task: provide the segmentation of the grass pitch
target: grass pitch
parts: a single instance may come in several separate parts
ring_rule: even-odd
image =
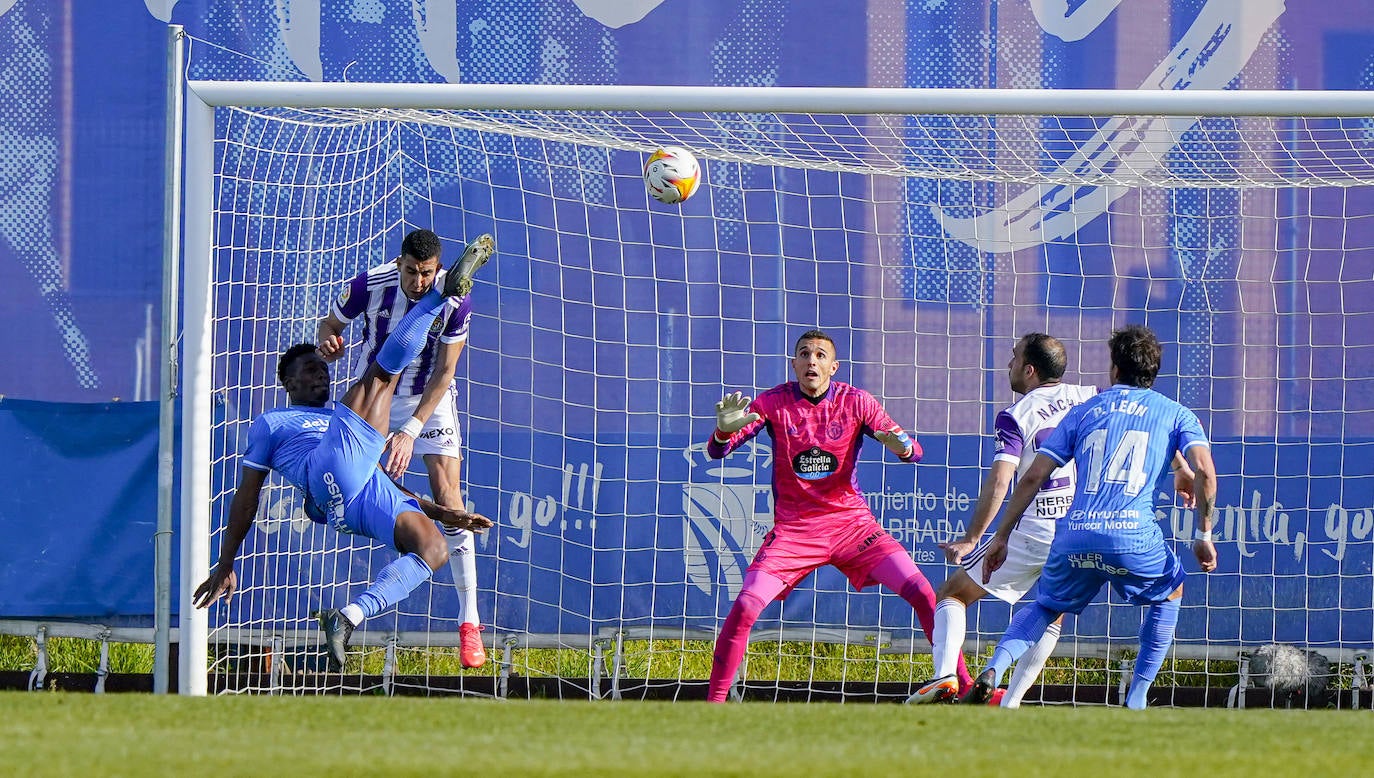
[[[197,698],[47,693],[0,693],[0,761],[9,775],[486,775],[781,776],[921,774],[1056,776],[1102,773],[1114,776],[1360,776],[1374,760],[1370,712],[1156,709],[1141,713],[1105,708],[1026,708],[1016,712],[984,708],[755,703],[712,706],[703,703],[577,702],[394,698]]]

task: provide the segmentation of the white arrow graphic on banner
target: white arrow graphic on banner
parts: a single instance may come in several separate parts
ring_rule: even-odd
[[[937,205],[930,209],[948,235],[979,250],[995,253],[1017,251],[1070,236],[1105,212],[1111,203],[1128,192],[1126,187],[1089,185],[1033,185],[1016,197],[974,218],[951,216]],[[1142,84],[1141,89],[1221,89],[1234,79],[1257,49],[1264,34],[1284,10],[1284,0],[1210,0],[1169,55]],[[1056,170],[1063,174],[1106,173],[1119,169],[1154,170],[1196,121],[1187,117],[1113,118]]]

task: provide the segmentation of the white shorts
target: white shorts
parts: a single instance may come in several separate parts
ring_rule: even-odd
[[[456,415],[456,391],[451,383],[423,428],[413,447],[413,456],[436,455],[462,459],[462,438]],[[421,399],[420,394],[405,396],[394,396],[391,403],[390,430],[399,429],[413,414]]]
[[[982,584],[983,562],[991,536],[985,539],[967,556],[959,562],[971,578],[989,594],[1010,604],[1018,602],[1034,585],[1040,577],[1049,553],[1050,543],[1030,538],[1014,530],[1008,541],[1006,559],[1001,567],[993,573],[988,583]]]

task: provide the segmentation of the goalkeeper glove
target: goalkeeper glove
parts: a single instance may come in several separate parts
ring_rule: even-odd
[[[891,431],[875,431],[872,436],[881,443],[890,451],[900,458],[905,459],[911,455],[913,448],[911,439],[906,432],[899,428]]]
[[[752,398],[746,397],[739,391],[725,395],[716,405],[717,430],[727,437],[761,418],[758,413],[746,413]]]

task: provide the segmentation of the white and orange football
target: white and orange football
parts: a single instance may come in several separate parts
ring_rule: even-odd
[[[651,195],[657,200],[666,204],[678,204],[690,198],[697,190],[701,180],[701,167],[694,155],[683,147],[667,146],[659,149],[649,156],[644,168],[644,180]]]

